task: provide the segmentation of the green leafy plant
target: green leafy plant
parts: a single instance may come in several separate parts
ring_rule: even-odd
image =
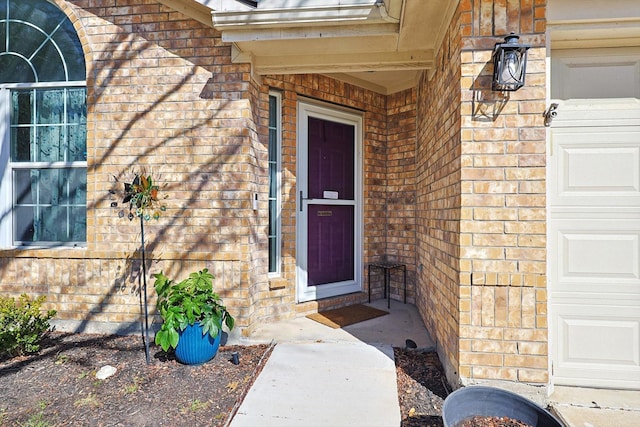
[[[140,388],[140,384],[144,381],[142,378],[136,376],[136,377],[133,378],[133,383],[130,384],[124,387],[124,394],[127,395],[136,393]]]
[[[210,406],[211,402],[209,401],[203,402],[198,399],[196,399],[192,401],[188,407],[184,407],[181,411],[182,414],[186,414],[190,412],[197,412],[203,410],[205,410]]]
[[[157,308],[163,320],[163,324],[155,337],[155,343],[161,346],[164,351],[176,347],[179,341],[179,331],[183,331],[188,325],[194,325],[197,321],[203,328],[203,334],[209,334],[213,339],[217,336],[224,321],[229,330],[233,329],[235,321],[222,303],[218,294],[213,291],[213,281],[214,277],[206,268],[198,272],[191,273],[188,278],[179,282],[174,282],[161,272],[154,275],[156,279],[154,285],[158,297]]]
[[[22,294],[17,301],[13,298],[0,297],[0,356],[5,355],[10,357],[39,352],[41,340],[50,329],[50,321],[56,314],[55,309],[43,313],[41,307],[45,300],[45,295],[32,300],[27,294]]]

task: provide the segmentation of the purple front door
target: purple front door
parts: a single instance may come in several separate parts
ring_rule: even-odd
[[[354,200],[355,188],[355,129],[353,125],[335,122],[314,117],[308,117],[308,134],[307,197],[308,201],[307,220],[307,286],[323,285],[354,280],[355,210]]]

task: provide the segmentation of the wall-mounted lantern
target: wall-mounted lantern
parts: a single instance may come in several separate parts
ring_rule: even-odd
[[[493,52],[494,70],[492,86],[492,90],[497,91],[516,91],[524,85],[527,59],[527,51],[531,46],[518,43],[519,36],[512,33],[506,36],[504,42],[496,44]]]

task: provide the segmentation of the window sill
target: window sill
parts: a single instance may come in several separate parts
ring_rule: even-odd
[[[285,279],[281,277],[270,277],[268,281],[269,281],[269,290],[273,291],[283,289],[287,287],[288,281]]]

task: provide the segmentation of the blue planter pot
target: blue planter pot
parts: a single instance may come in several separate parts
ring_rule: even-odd
[[[192,365],[197,365],[202,364],[212,359],[217,353],[220,343],[222,330],[220,329],[218,334],[214,339],[208,333],[203,335],[201,326],[197,323],[196,324],[187,326],[184,331],[179,332],[180,337],[175,352],[176,359],[183,364]]]
[[[562,427],[561,423],[550,413],[535,403],[517,394],[497,388],[482,386],[470,386],[455,391],[446,398],[442,410],[444,427],[456,427],[466,419],[474,416],[497,417],[508,417],[528,424],[535,427]]]

